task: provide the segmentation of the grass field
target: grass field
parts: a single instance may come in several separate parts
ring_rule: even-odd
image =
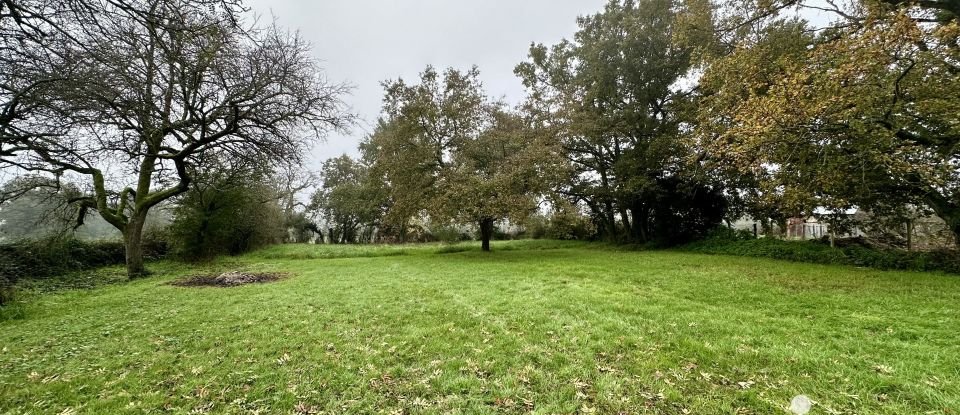
[[[672,252],[627,252],[599,245],[552,242],[502,242],[488,255],[470,246],[368,247],[283,246],[193,269],[172,263],[153,263],[154,277],[129,283],[37,295],[27,301],[24,318],[0,322],[0,414],[217,413],[420,413],[783,414],[793,396],[804,393],[816,402],[812,414],[959,414],[960,406],[960,276],[882,271]],[[182,288],[166,284],[185,275],[234,269],[291,273],[291,277],[275,283],[234,288]],[[100,270],[100,276],[120,278],[120,268]]]

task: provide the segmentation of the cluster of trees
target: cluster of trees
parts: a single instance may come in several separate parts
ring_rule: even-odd
[[[562,174],[561,149],[547,131],[536,127],[536,120],[487,96],[479,79],[479,72],[476,68],[466,71],[449,69],[441,73],[429,66],[421,75],[418,84],[409,84],[401,79],[386,82],[383,114],[375,131],[360,146],[362,157],[358,161],[345,156],[329,160],[323,168],[324,185],[313,197],[314,206],[336,225],[334,241],[356,241],[356,229],[377,230],[380,240],[406,241],[416,219],[427,218],[437,228],[468,223],[476,228],[484,250],[489,250],[496,223],[504,221],[521,222],[539,207],[543,198]]]
[[[731,193],[741,199],[750,215],[779,220],[818,209],[835,217],[834,224],[842,227],[846,211],[857,208],[869,211],[877,218],[900,218],[906,221],[918,212],[929,211],[944,219],[953,233],[960,236],[960,178],[958,174],[960,145],[960,7],[952,1],[861,0],[842,6],[833,2],[772,1],[720,20],[728,28],[726,37],[716,38],[713,52],[706,54],[695,131],[691,134],[712,170],[724,174]],[[797,9],[821,11],[833,18],[829,23],[814,26],[788,12]]]
[[[126,244],[128,274],[132,277],[145,273],[141,245],[146,218],[150,210],[190,191],[205,176],[214,184],[221,168],[256,163],[298,162],[304,147],[327,132],[350,124],[340,98],[347,88],[326,81],[305,40],[278,28],[251,26],[247,10],[239,0],[83,0],[59,1],[26,0],[0,3],[0,167],[42,177],[57,184],[73,181],[81,192],[68,201],[77,208],[77,224],[82,224],[88,212],[94,212],[121,232]],[[5,198],[14,197],[30,189],[6,189]],[[185,206],[207,204],[205,196],[197,196]]]
[[[384,83],[385,97],[379,128],[361,144],[360,160],[344,157],[328,162],[323,176],[331,178],[313,201],[351,240],[353,229],[374,229],[402,241],[412,219],[475,225],[487,249],[491,226],[500,220],[521,223],[545,209],[568,215],[572,211],[590,216],[598,238],[623,241],[677,243],[699,237],[721,223],[747,216],[782,230],[788,217],[825,216],[836,231],[850,226],[850,210],[866,210],[874,220],[890,223],[928,211],[943,218],[955,234],[960,235],[960,42],[957,5],[950,1],[862,0],[841,4],[798,0],[713,2],[706,0],[611,0],[602,12],[579,18],[576,36],[555,45],[532,44],[529,56],[515,71],[527,88],[529,97],[514,110],[485,96],[474,69],[467,71],[426,69],[415,85],[399,80]],[[829,18],[813,23],[803,19],[806,10]]]
[[[4,186],[4,198],[32,195],[38,186],[56,189],[81,223],[90,211],[120,231],[126,241],[130,275],[144,272],[139,246],[148,213],[156,206],[174,203],[180,239],[192,241],[199,255],[231,252],[286,236],[280,232],[250,233],[253,229],[297,229],[297,240],[313,230],[335,243],[411,240],[418,223],[473,227],[487,250],[497,224],[541,223],[544,214],[557,222],[552,233],[621,241],[678,243],[699,237],[723,221],[748,216],[772,225],[815,213],[825,215],[836,230],[850,225],[848,212],[858,208],[887,223],[931,212],[941,218],[960,237],[960,14],[955,1],[856,0],[842,4],[809,0],[611,0],[602,12],[579,18],[577,34],[554,45],[532,44],[528,58],[515,69],[529,95],[515,108],[488,96],[477,71],[427,68],[414,83],[399,79],[384,82],[384,105],[375,131],[361,142],[358,159],[343,156],[325,162],[308,209],[324,224],[323,229],[298,207],[296,193],[315,186],[314,177],[276,166],[280,161],[297,163],[303,145],[331,130],[350,124],[339,99],[346,89],[326,82],[302,39],[272,27],[248,27],[240,0],[116,0],[52,2],[28,0],[0,3],[0,166],[41,177]],[[804,11],[817,11],[822,21],[804,21]],[[247,217],[250,223],[227,220],[230,215]]]

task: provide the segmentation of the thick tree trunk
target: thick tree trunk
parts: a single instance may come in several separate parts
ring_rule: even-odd
[[[145,214],[136,214],[131,218],[124,231],[124,239],[125,247],[127,272],[128,278],[133,279],[143,276],[147,274],[144,264],[142,241],[143,229],[146,221]]]
[[[494,219],[485,218],[480,221],[480,229],[482,245],[482,251],[487,252],[491,252],[490,241],[493,235],[494,223]]]

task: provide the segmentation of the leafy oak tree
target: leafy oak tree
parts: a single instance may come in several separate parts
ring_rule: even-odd
[[[956,2],[941,1],[919,2],[879,1],[854,2],[846,6],[795,1],[754,6],[736,22],[755,29],[739,39],[737,49],[711,64],[704,77],[705,96],[698,133],[717,161],[756,178],[762,195],[778,198],[795,213],[807,213],[816,208],[837,212],[854,207],[885,214],[916,206],[930,207],[960,237],[960,102],[960,17]],[[817,30],[802,21],[785,22],[785,7],[815,8],[833,13],[834,22]]]
[[[663,212],[659,207],[678,179],[687,180],[688,150],[680,132],[685,120],[683,110],[690,94],[683,81],[693,68],[691,39],[699,38],[685,31],[693,14],[683,2],[671,0],[615,0],[609,2],[602,13],[577,19],[580,28],[572,40],[565,40],[551,47],[536,43],[531,47],[528,61],[518,65],[515,71],[529,91],[528,111],[535,116],[541,126],[551,129],[561,143],[573,173],[559,190],[573,201],[581,201],[589,207],[603,237],[610,239],[628,238],[643,241],[673,237],[659,232],[672,218],[659,217]],[[697,188],[713,195],[716,189],[700,183]],[[687,35],[684,42],[677,41],[682,33]],[[704,211],[702,218],[716,215]]]
[[[127,254],[127,272],[131,278],[144,273],[141,243],[144,222],[151,208],[190,189],[191,171],[199,159],[215,153],[225,158],[234,153],[256,152],[265,160],[297,160],[304,145],[331,129],[348,124],[340,99],[346,88],[326,82],[310,52],[310,46],[299,37],[274,28],[244,27],[246,9],[238,3],[200,0],[133,0],[97,2],[59,23],[60,31],[25,50],[16,51],[23,56],[4,70],[26,83],[33,79],[50,79],[20,100],[35,109],[32,116],[11,121],[16,131],[39,131],[43,133],[4,136],[0,160],[4,166],[61,177],[74,177],[89,184],[89,193],[73,201],[81,206],[80,223],[88,210],[93,210],[123,233]]]
[[[400,80],[385,83],[386,95],[381,127],[364,145],[366,153],[372,157],[373,169],[384,177],[389,192],[392,215],[404,222],[419,214],[426,214],[435,222],[448,221],[478,226],[483,250],[489,251],[495,223],[503,219],[523,220],[536,208],[542,196],[549,188],[558,164],[559,150],[524,118],[507,110],[502,103],[493,101],[484,94],[477,68],[464,72],[448,69],[442,75],[429,66],[421,75],[419,83],[412,85]]]

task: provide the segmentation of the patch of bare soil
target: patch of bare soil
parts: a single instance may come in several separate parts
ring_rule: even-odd
[[[284,274],[270,273],[226,272],[218,275],[199,275],[190,277],[172,282],[171,285],[183,287],[233,287],[250,284],[258,284],[278,281],[286,277]]]

